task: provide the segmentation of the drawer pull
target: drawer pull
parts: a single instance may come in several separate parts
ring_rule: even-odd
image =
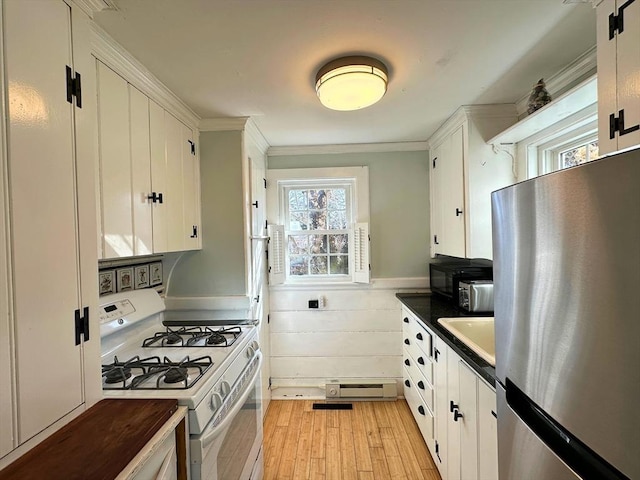
[[[409,323],[409,319],[406,317],[404,317],[403,322],[405,323]]]
[[[424,416],[425,415],[425,411],[423,406],[421,404],[419,407],[418,405],[418,410],[420,414]]]
[[[409,339],[405,339],[404,342],[406,345],[410,345],[410,343]]]
[[[404,363],[406,366],[410,366],[410,362],[407,358],[406,360],[405,358]]]
[[[495,411],[491,410],[491,414],[497,419],[497,415]]]
[[[410,383],[408,379],[404,381],[405,386],[410,387]]]
[[[424,361],[423,357],[419,357],[417,361],[418,361],[419,364],[424,365],[425,365],[425,361]]]
[[[454,411],[455,410],[459,408],[459,406],[452,401],[450,401],[450,412],[453,413]]]
[[[423,340],[423,337],[421,333],[418,333],[416,336],[417,339],[419,340]]]
[[[463,418],[463,414],[459,413],[459,411],[457,409],[453,412],[454,416],[454,421],[457,422],[459,418]]]
[[[423,382],[421,381],[420,380],[417,384],[420,389],[425,390],[425,387]]]

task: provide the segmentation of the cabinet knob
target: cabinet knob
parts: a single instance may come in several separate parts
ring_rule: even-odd
[[[410,345],[410,343],[409,339],[405,339],[404,342],[406,345]]]
[[[421,381],[420,380],[417,384],[420,389],[425,390],[425,387],[423,382]]]
[[[417,361],[418,361],[419,364],[424,365],[425,365],[425,361],[424,361],[423,357],[419,357]]]
[[[425,415],[425,411],[423,406],[421,404],[419,407],[418,405],[418,410],[420,414],[424,416]]]
[[[457,409],[453,412],[454,416],[454,421],[456,421],[457,422],[459,418],[463,418],[463,414],[459,413],[459,412]]]
[[[409,319],[406,317],[404,317],[403,322],[405,323],[409,323]]]
[[[410,366],[410,361],[407,359],[405,359],[404,362],[405,365]]]
[[[419,340],[423,340],[423,337],[421,333],[418,333],[416,336],[417,339]]]
[[[410,383],[409,380],[405,380],[404,383],[407,387],[410,387]]]

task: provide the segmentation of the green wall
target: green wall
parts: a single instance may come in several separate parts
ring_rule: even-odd
[[[330,154],[317,154],[272,156],[268,157],[268,169],[362,166],[369,166],[370,198],[370,221],[372,278],[428,277],[429,247],[429,205],[428,156],[427,151],[407,152]]]
[[[242,295],[246,294],[245,279],[244,232],[242,180],[242,133],[238,131],[225,131],[223,132],[201,132],[199,141],[200,149],[202,233],[202,250],[185,253],[177,262],[172,275],[168,293],[172,296],[197,296]]]

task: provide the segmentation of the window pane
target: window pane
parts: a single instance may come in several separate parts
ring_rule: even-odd
[[[325,190],[309,190],[309,196],[308,209],[325,209],[327,201]]]
[[[308,253],[309,241],[309,235],[290,235],[289,238],[288,245],[289,253],[294,254],[304,254]]]
[[[327,235],[310,235],[309,237],[310,253],[315,254],[323,254],[327,253]]]
[[[289,190],[288,194],[289,200],[289,211],[302,210],[306,210],[308,203],[307,190]]]
[[[289,230],[308,230],[308,212],[305,211],[301,212],[292,212],[290,215]]]
[[[589,161],[597,159],[599,156],[599,146],[597,141],[589,144],[588,149],[589,147]]]
[[[327,256],[315,256],[310,258],[310,274],[314,275],[315,274],[321,275],[322,274],[327,274]]]
[[[348,255],[340,255],[336,256],[330,255],[330,273],[333,274],[345,274],[345,275],[349,273],[348,268]]]
[[[309,225],[311,230],[327,230],[327,216],[326,211],[310,211],[309,213],[310,221]]]
[[[329,229],[337,229],[339,230],[347,228],[347,222],[346,211],[329,211]]]
[[[309,272],[308,267],[308,263],[309,257],[305,255],[290,255],[290,275],[308,275]]]
[[[341,234],[337,235],[329,235],[329,243],[330,253],[348,253],[348,234]]]
[[[578,165],[583,163],[587,161],[587,150],[586,146],[580,146],[560,154],[561,160],[561,168],[566,168]]]
[[[346,188],[334,188],[326,191],[328,200],[327,205],[330,210],[346,210]]]

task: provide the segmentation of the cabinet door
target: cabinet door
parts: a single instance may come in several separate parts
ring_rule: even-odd
[[[164,200],[167,207],[167,231],[168,235],[167,246],[167,251],[178,251],[183,250],[188,236],[184,224],[184,200],[183,165],[182,157],[184,148],[183,125],[180,121],[165,111],[166,169],[166,194]]]
[[[183,153],[182,157],[183,193],[184,197],[183,204],[183,231],[185,232],[184,249],[196,249],[200,247],[200,226],[199,207],[200,199],[199,164],[195,146],[195,138],[191,129],[182,123],[182,137]]]
[[[79,406],[83,401],[81,346],[75,346],[74,311],[79,307],[78,239],[77,234],[74,131],[74,106],[66,100],[65,66],[73,66],[70,43],[70,9],[64,2],[8,0],[4,2],[5,74],[8,80],[8,106],[9,110],[8,145],[11,215],[11,243],[13,264],[14,336],[15,342],[16,396],[18,404],[18,444],[23,442]],[[56,366],[53,370],[45,362],[55,361]]]
[[[101,229],[103,258],[125,257],[134,255],[133,238],[133,223],[131,185],[131,160],[130,139],[129,94],[127,82],[112,70],[100,62],[97,63],[99,155],[101,212],[102,225]]]
[[[460,431],[460,478],[466,480],[477,480],[478,476],[478,427],[477,404],[477,377],[473,371],[465,364],[460,360],[458,365],[459,373],[459,412],[462,416],[457,418]]]
[[[446,190],[443,188],[442,165],[444,161],[443,152],[444,146],[441,144],[434,147],[431,157],[431,178],[430,182],[431,194],[431,221],[432,237],[431,242],[433,255],[442,253],[443,230],[442,213],[444,199],[443,198],[443,192]]]
[[[454,420],[454,414],[460,404],[459,379],[459,366],[460,359],[458,355],[450,349],[447,348],[447,397],[448,401],[446,405],[447,427],[447,480],[461,480],[460,472],[461,455],[460,450],[460,423]],[[469,480],[465,478],[463,480]]]
[[[448,347],[440,337],[435,337],[434,359],[435,373],[434,371],[435,381],[434,387],[435,393],[435,420],[436,464],[443,479],[448,478],[447,467],[448,455],[447,429],[449,420],[449,397],[447,391],[447,355]]]
[[[167,194],[167,171],[165,110],[162,107],[150,99],[149,101],[150,148],[151,164],[151,176],[152,192],[163,195],[163,203],[158,202],[152,203],[153,253],[163,253],[168,251],[168,218],[166,198]]]
[[[497,428],[496,392],[487,384],[480,380],[478,382],[478,453],[479,467],[478,480],[494,480],[498,478]]]
[[[152,211],[151,202],[148,197],[151,192],[150,126],[149,111],[149,100],[147,96],[132,86],[128,85],[130,116],[131,181],[132,197],[133,229],[133,243],[134,255],[148,255],[153,253]]]
[[[460,257],[466,257],[465,244],[465,221],[464,182],[463,156],[464,152],[463,145],[463,127],[461,126],[450,135],[446,159],[444,166],[442,182],[446,189],[443,196],[442,218],[444,234],[442,253],[448,255]]]
[[[626,0],[604,0],[598,7],[597,20],[598,103],[599,147],[601,155],[610,153],[640,144],[640,129],[635,129],[635,125],[640,125],[640,79],[637,74],[640,69],[640,5],[637,0],[631,3]],[[610,35],[609,20],[611,15],[622,16],[624,28],[622,32],[616,31]],[[611,116],[619,118],[622,110],[624,118],[624,131],[612,133],[610,129]]]

